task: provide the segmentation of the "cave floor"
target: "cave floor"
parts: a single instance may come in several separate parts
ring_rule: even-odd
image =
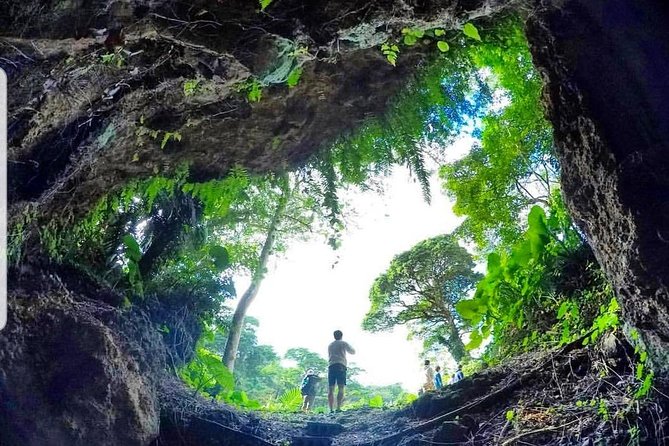
[[[662,426],[667,423],[665,414],[669,400],[662,389],[662,383],[657,383],[649,398],[634,398],[634,391],[640,386],[634,375],[633,350],[623,339],[612,334],[603,338],[594,346],[583,347],[580,340],[564,347],[546,352],[527,353],[496,367],[485,370],[439,392],[430,392],[403,409],[379,409],[365,408],[333,414],[262,414],[262,418],[281,438],[275,437],[271,444],[301,446],[367,446],[447,444],[452,445],[614,445],[642,444],[663,445],[668,439]],[[336,435],[318,435],[313,423],[339,424],[344,428]]]

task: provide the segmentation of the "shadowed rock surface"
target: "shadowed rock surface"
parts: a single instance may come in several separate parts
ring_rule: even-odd
[[[613,283],[622,305],[627,322],[638,330],[649,351],[654,368],[662,375],[669,373],[669,240],[669,78],[669,6],[651,1],[588,1],[568,1],[561,7],[548,7],[529,26],[528,36],[536,64],[544,76],[546,109],[554,128],[562,172],[561,180],[568,207],[585,232],[598,260]]]

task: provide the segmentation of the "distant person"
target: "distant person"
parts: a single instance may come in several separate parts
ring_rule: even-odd
[[[437,365],[435,369],[434,382],[435,389],[438,390],[442,389],[443,385],[441,373],[441,367]]]
[[[318,375],[313,369],[309,369],[303,377],[300,390],[303,397],[302,411],[307,412],[313,408],[313,404],[316,396],[317,384],[321,379]]]
[[[346,353],[355,354],[355,350],[346,342],[342,340],[343,334],[339,329],[333,332],[335,341],[329,344],[328,349],[329,364],[328,371],[328,402],[331,414],[335,406],[334,397],[334,388],[337,384],[338,390],[336,404],[336,411],[340,413],[342,404],[344,397],[344,388],[346,384],[347,364]]]
[[[423,388],[426,391],[432,391],[435,389],[434,384],[434,372],[430,364],[430,360],[425,360],[424,364],[425,376],[425,382]]]
[[[464,375],[461,369],[461,367],[462,366],[458,365],[457,371],[454,373],[449,384],[454,384],[458,382],[463,379],[464,379]]]

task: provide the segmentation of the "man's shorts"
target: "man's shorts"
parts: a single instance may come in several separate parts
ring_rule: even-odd
[[[337,385],[342,386],[346,386],[346,376],[347,368],[342,364],[337,363],[329,366],[328,371],[328,382],[330,387]]]

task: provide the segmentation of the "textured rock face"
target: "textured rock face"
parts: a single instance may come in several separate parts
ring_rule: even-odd
[[[17,297],[21,292],[12,292],[8,325],[0,334],[0,445],[145,445],[158,435],[160,416],[156,381],[162,370],[161,340],[145,319],[139,316],[122,316],[117,309],[89,300],[75,300],[64,289]]]
[[[221,1],[120,0],[116,2],[55,0],[46,3],[32,0],[0,3],[0,66],[8,72],[11,95],[9,103],[9,199],[14,216],[28,203],[39,203],[40,215],[83,215],[102,195],[132,180],[158,174],[170,175],[187,162],[193,179],[199,181],[222,177],[237,164],[261,172],[299,164],[340,135],[352,130],[368,117],[382,113],[424,56],[419,48],[403,52],[399,66],[391,67],[379,50],[379,44],[409,25],[454,28],[471,16],[492,15],[510,1],[506,0],[371,2],[357,0],[313,1],[281,0],[260,13],[257,0]],[[252,78],[264,85],[261,102],[248,103],[245,95]],[[291,89],[284,83],[291,69],[300,66],[304,70],[298,85]],[[197,94],[185,95],[184,82],[198,79]],[[180,133],[180,140],[164,139],[166,132]],[[63,191],[67,191],[67,205],[63,206]]]
[[[570,0],[555,8],[548,3],[544,11],[529,23],[528,36],[536,64],[544,75],[546,107],[553,125],[562,169],[562,186],[571,212],[587,235],[599,261],[612,281],[622,304],[626,321],[640,332],[657,373],[669,374],[669,196],[669,30],[669,6],[660,2],[645,0]]]

